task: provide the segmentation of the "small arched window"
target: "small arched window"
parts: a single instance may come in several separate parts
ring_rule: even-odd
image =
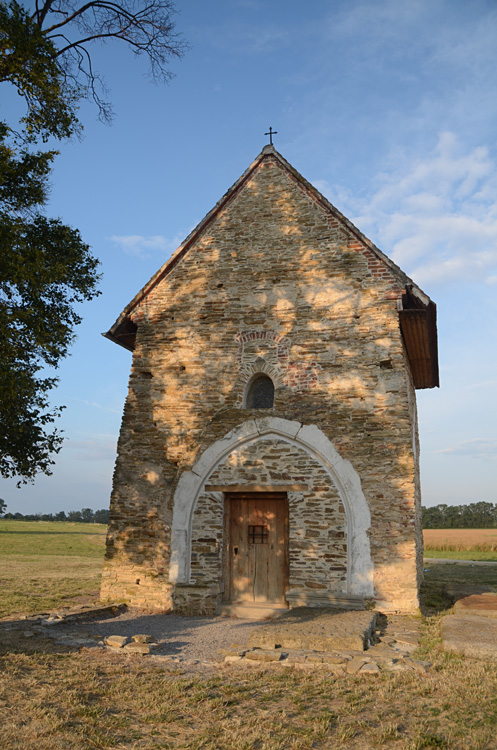
[[[264,374],[255,377],[248,389],[246,397],[246,409],[257,409],[272,408],[274,405],[274,384],[270,377]]]

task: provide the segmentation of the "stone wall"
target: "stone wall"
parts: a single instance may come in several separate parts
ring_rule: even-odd
[[[417,605],[416,542],[419,489],[416,447],[415,405],[408,365],[399,328],[397,301],[403,292],[399,276],[379,260],[355,234],[314,199],[274,157],[268,156],[228,203],[206,225],[180,260],[131,312],[137,330],[129,390],[120,436],[111,505],[111,518],[103,594],[161,609],[172,607],[168,570],[174,492],[180,476],[191,468],[206,448],[256,413],[243,407],[246,384],[255,372],[268,372],[275,384],[275,404],[268,414],[317,426],[358,473],[371,513],[370,537],[377,600],[386,608],[413,609]],[[317,507],[331,507],[333,489],[313,496]],[[332,533],[339,534],[342,523],[337,505],[329,519]],[[322,573],[323,555],[313,563],[315,581],[333,580]],[[211,588],[218,586],[219,574],[212,569]],[[188,600],[188,590],[177,589],[175,597]]]

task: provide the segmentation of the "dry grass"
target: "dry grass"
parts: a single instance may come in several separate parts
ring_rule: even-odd
[[[423,639],[419,655],[433,662],[432,670],[423,676],[413,673],[383,673],[379,676],[335,676],[319,671],[309,673],[274,665],[266,670],[221,664],[206,673],[182,673],[181,665],[166,665],[152,658],[130,657],[94,649],[77,651],[47,639],[25,638],[14,630],[0,633],[0,749],[8,750],[150,750],[182,748],[186,750],[336,750],[421,750],[425,748],[446,748],[450,750],[497,750],[497,664],[461,658],[442,652],[439,635],[440,613],[451,603],[444,594],[445,582],[484,583],[497,590],[497,566],[431,565],[423,588],[424,610],[434,613],[422,622]],[[57,598],[56,586],[88,585],[101,565],[101,550],[95,557],[49,555],[46,548],[41,555],[3,555],[2,570],[11,565],[10,587],[17,581],[18,591],[33,591],[33,581],[43,581],[47,593]],[[1,586],[0,603],[4,602],[10,588]],[[39,565],[48,566],[50,556],[53,564],[41,574]]]
[[[423,533],[425,552],[425,557],[433,557],[442,556],[465,559],[484,560],[497,560],[497,529],[424,529]]]
[[[275,667],[264,671],[223,666],[210,675],[183,675],[144,659],[91,651],[79,653],[14,653],[1,644],[6,656],[0,657],[0,712],[2,716],[0,739],[2,750],[78,750],[114,748],[121,750],[150,750],[158,748],[183,748],[189,750],[318,750],[330,748],[413,750],[424,748],[449,748],[453,750],[496,749],[497,713],[497,671],[493,665],[447,656],[440,651],[436,636],[438,625],[436,621],[426,628],[426,650],[434,661],[434,669],[428,675],[383,673],[380,677],[336,677],[319,672],[307,673]]]

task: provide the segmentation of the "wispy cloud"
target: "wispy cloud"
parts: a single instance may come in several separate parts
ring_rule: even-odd
[[[449,447],[436,451],[436,453],[440,453],[474,457],[479,458],[497,460],[497,439],[493,438],[475,438],[470,440],[461,442]]]
[[[65,445],[66,449],[73,453],[73,457],[79,461],[97,461],[102,460],[107,461],[115,459],[117,448],[117,439],[115,435],[110,435],[102,434],[83,439],[68,439]]]
[[[121,414],[123,409],[118,409],[103,405],[99,403],[82,399],[77,398],[73,398],[72,400],[85,405],[105,412],[109,412],[115,414]]]
[[[183,241],[184,237],[178,234],[171,239],[166,238],[162,235],[157,235],[145,236],[144,235],[111,235],[110,240],[121,248],[126,254],[139,257],[150,257],[159,253],[169,256]]]
[[[319,187],[342,210],[418,283],[443,283],[461,279],[468,281],[484,281],[489,284],[497,284],[497,184],[495,164],[486,147],[478,147],[464,150],[454,133],[445,132],[440,135],[436,147],[423,159],[409,159],[408,153],[397,153],[397,165],[377,177],[375,190],[358,200],[342,189],[328,185],[322,180]]]

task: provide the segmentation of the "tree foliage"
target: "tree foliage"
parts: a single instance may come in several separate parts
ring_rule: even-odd
[[[107,524],[109,519],[109,510],[103,509],[94,511],[91,509],[85,508],[80,511],[70,511],[66,514],[63,510],[54,514],[50,513],[22,514],[20,512],[12,513],[5,513],[4,518],[8,520],[37,521],[50,521],[88,523],[94,523]],[[0,516],[2,513],[1,504],[0,500]]]
[[[47,180],[54,152],[34,153],[22,149],[16,153],[6,142],[7,128],[0,126],[0,245],[2,252],[0,263],[0,423],[0,474],[5,477],[21,476],[25,480],[32,479],[39,470],[50,474],[51,455],[60,449],[62,436],[50,427],[60,413],[60,408],[50,408],[48,394],[58,381],[55,377],[44,374],[46,366],[56,368],[74,337],[74,328],[81,320],[74,307],[76,303],[91,299],[96,295],[98,261],[93,257],[77,231],[65,225],[58,219],[49,219],[39,211],[46,198]]]
[[[423,528],[438,528],[442,529],[451,528],[475,528],[479,529],[488,528],[497,528],[497,505],[489,502],[481,501],[482,502],[471,503],[466,505],[452,506],[444,504],[422,509]]]
[[[29,10],[15,0],[0,3],[0,83],[13,86],[26,105],[18,124],[0,122],[0,345],[0,475],[29,481],[40,471],[50,474],[51,456],[60,449],[62,437],[53,425],[62,408],[50,406],[49,395],[58,379],[46,373],[46,367],[56,368],[67,352],[80,318],[74,306],[97,295],[97,262],[77,231],[56,218],[47,218],[43,211],[47,198],[48,180],[56,151],[37,152],[35,143],[53,138],[61,140],[79,133],[78,104],[84,97],[94,101],[103,120],[109,119],[111,112],[102,77],[94,68],[91,53],[93,43],[115,41],[126,44],[134,53],[148,57],[151,76],[156,80],[168,80],[172,75],[168,67],[169,59],[182,55],[186,45],[174,31],[174,6],[170,0],[92,0],[79,4],[72,0],[36,0]]]
[[[44,141],[50,136],[60,139],[68,137],[81,129],[76,114],[78,100],[83,93],[75,84],[71,86],[58,61],[57,48],[36,22],[29,16],[28,12],[15,1],[0,5],[0,83],[11,83],[26,103],[26,113],[21,119],[21,123],[24,128],[23,139],[32,142],[41,137]]]
[[[175,8],[171,0],[123,0],[119,3],[100,0],[78,3],[73,0],[36,0],[34,12],[30,13],[14,0],[0,7],[0,81],[12,83],[26,102],[28,113],[23,120],[30,137],[50,134],[60,138],[71,134],[80,127],[76,115],[78,99],[86,98],[96,103],[101,119],[108,120],[112,115],[103,76],[95,69],[92,57],[92,45],[97,42],[106,43],[113,41],[123,43],[133,51],[136,56],[145,56],[149,64],[149,73],[154,81],[168,81],[174,76],[168,66],[172,58],[181,57],[188,46],[175,31],[174,20]]]

